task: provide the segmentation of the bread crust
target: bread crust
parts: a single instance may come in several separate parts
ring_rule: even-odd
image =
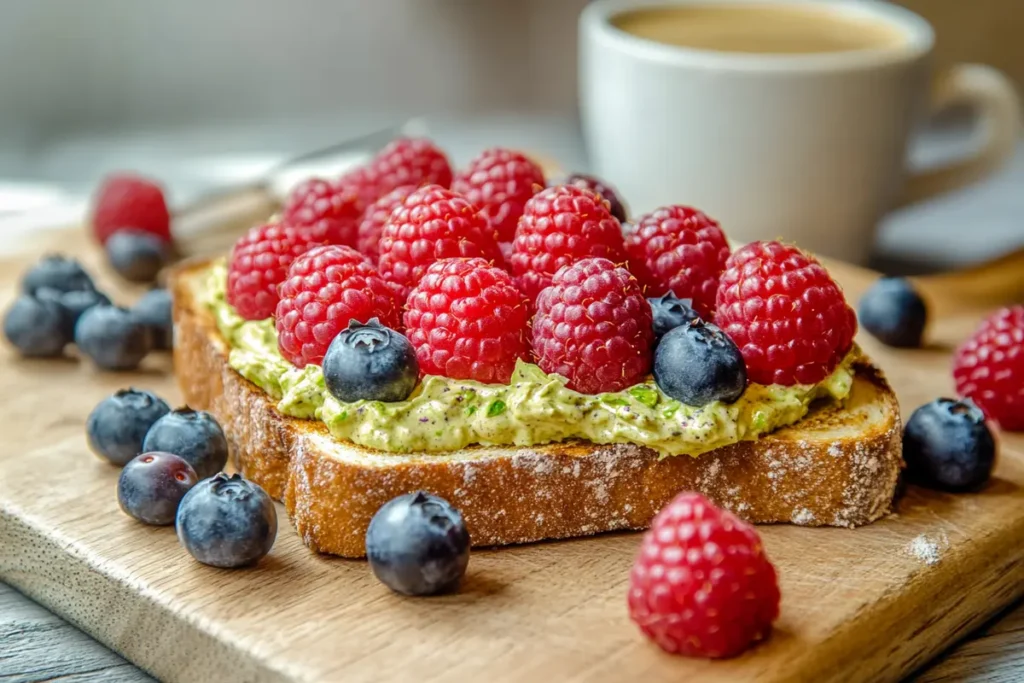
[[[440,495],[463,512],[474,546],[493,546],[588,535],[607,531],[646,528],[655,514],[681,490],[697,490],[751,522],[851,527],[873,522],[889,512],[902,466],[900,418],[895,396],[882,374],[868,363],[858,363],[851,404],[864,394],[878,420],[855,410],[827,407],[817,409],[801,422],[755,441],[743,441],[702,455],[660,458],[653,450],[630,444],[596,445],[578,441],[528,448],[472,448],[446,457],[378,454],[331,438],[322,422],[282,416],[268,396],[229,367],[228,349],[208,311],[196,303],[189,274],[205,266],[197,264],[177,269],[172,279],[175,328],[175,370],[185,398],[192,407],[211,411],[226,430],[235,467],[283,503],[306,546],[318,552],[354,557],[363,557],[365,531],[375,511],[394,496],[421,489]]]

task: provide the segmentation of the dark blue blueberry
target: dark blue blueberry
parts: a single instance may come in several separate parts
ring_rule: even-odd
[[[115,271],[124,278],[132,282],[154,282],[160,271],[168,261],[169,255],[168,245],[158,237],[151,233],[138,230],[127,229],[116,232],[107,240],[105,247],[109,262]]]
[[[34,294],[37,290],[45,287],[55,289],[62,292],[77,290],[84,290],[95,289],[92,279],[77,260],[58,254],[50,254],[45,256],[24,274],[22,281],[22,288],[25,293]]]
[[[183,498],[199,481],[194,469],[183,459],[171,453],[154,452],[140,454],[125,465],[119,477],[117,492],[119,505],[125,513],[142,522],[153,525],[169,525],[174,523],[179,505]]]
[[[372,571],[380,581],[396,592],[408,595],[428,595],[451,591],[457,587],[467,568],[470,551],[470,538],[461,514],[443,499],[421,491],[400,496],[383,505],[372,518],[366,534],[366,552]]]
[[[176,522],[177,535],[181,543],[195,559],[204,564],[225,568],[239,567],[255,563],[271,550],[277,535],[277,518],[275,506],[267,493],[258,485],[242,478],[237,474],[229,476],[219,472],[215,477],[201,481],[186,494],[179,507]]]
[[[64,347],[72,341],[72,336],[69,332],[67,314],[61,306],[53,301],[41,300],[27,294],[23,294],[17,298],[12,307],[6,312],[3,323],[4,334],[8,341],[25,357],[57,357],[63,354]]]
[[[121,390],[100,402],[89,415],[86,423],[87,435],[90,447],[96,454],[119,466],[124,465],[141,453],[146,435],[155,422],[170,412],[169,405],[151,392],[130,388]]]
[[[610,213],[621,222],[627,221],[627,211],[624,203],[613,188],[607,183],[602,180],[591,175],[576,173],[567,177],[565,184],[575,186],[598,194],[608,202],[610,207]]]
[[[410,342],[401,334],[381,325],[375,318],[365,325],[353,320],[346,329],[339,333],[329,346],[322,364],[326,387],[334,397],[343,402],[353,402],[359,400],[373,400],[391,402],[404,400],[411,394],[417,382],[419,370],[415,352]]]
[[[861,298],[858,313],[858,318],[861,325],[882,343],[894,347],[913,348],[920,347],[927,320],[927,307],[921,296],[907,279],[896,277],[883,277],[874,283]]]
[[[172,301],[169,291],[165,289],[160,288],[147,291],[131,309],[136,319],[147,325],[153,333],[155,348],[162,350],[168,350],[172,348],[173,338]]]
[[[667,395],[687,405],[699,407],[714,401],[733,402],[743,394],[748,380],[744,361],[735,343],[718,326],[698,320],[689,322],[666,333],[659,342],[654,353],[653,374],[658,387]]]
[[[69,338],[73,339],[75,325],[85,311],[94,306],[101,305],[110,305],[111,301],[106,295],[96,289],[70,290],[65,292],[49,287],[43,287],[36,290],[35,297],[41,300],[53,301],[62,307],[66,313],[66,324]]]
[[[996,453],[995,442],[980,409],[971,402],[941,398],[916,409],[906,424],[903,437],[903,455],[907,465],[907,474],[911,480],[931,488],[954,492],[976,490],[986,483],[991,475]]]
[[[127,309],[111,305],[98,305],[90,308],[83,313],[75,328],[75,342],[81,352],[92,360],[100,368],[110,370],[134,370],[152,348],[152,338],[149,328],[137,321]]]
[[[663,296],[647,299],[652,311],[655,338],[659,339],[669,331],[684,324],[684,323],[698,320],[700,317],[691,306],[692,299],[678,299],[671,292]]]
[[[154,423],[147,434],[143,444],[143,451],[161,451],[173,453],[182,457],[193,466],[200,478],[205,479],[221,471],[227,463],[228,455],[228,444],[221,426],[211,414],[203,411],[194,411],[186,406],[169,412]]]

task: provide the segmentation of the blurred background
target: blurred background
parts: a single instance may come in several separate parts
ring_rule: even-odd
[[[413,117],[424,117],[428,131],[459,165],[487,146],[504,145],[544,154],[572,171],[587,167],[578,125],[576,98],[576,19],[587,0],[209,0],[0,0],[0,229],[72,222],[81,215],[89,194],[103,174],[114,169],[134,169],[164,181],[172,204],[183,204],[212,188],[246,181],[282,159]],[[1024,244],[1024,152],[1019,153],[1007,169],[982,184],[888,217],[879,236],[876,264],[890,270],[917,271],[948,267],[982,259]],[[1024,0],[901,0],[933,23],[937,31],[939,65],[973,60],[996,66],[1024,85]],[[920,135],[912,154],[915,164],[927,165],[969,149],[969,112],[951,112]],[[980,237],[965,244],[961,236],[967,230]]]

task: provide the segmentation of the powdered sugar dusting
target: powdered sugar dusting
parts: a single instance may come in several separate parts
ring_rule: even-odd
[[[813,512],[806,508],[798,508],[795,509],[791,518],[792,523],[798,525],[814,525],[816,518]]]
[[[936,536],[930,537],[924,534],[919,535],[910,541],[905,550],[909,554],[927,565],[934,565],[941,561],[941,553],[948,545],[948,539],[945,533],[942,532]]]

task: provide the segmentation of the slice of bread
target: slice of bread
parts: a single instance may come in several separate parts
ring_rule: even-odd
[[[228,366],[228,348],[211,314],[196,295],[205,284],[208,262],[180,266],[172,278],[175,330],[175,370],[186,400],[193,408],[211,411],[225,427],[236,468],[284,503],[302,540],[314,551],[352,557],[364,556],[364,534],[372,516],[383,504],[397,495],[421,489],[443,496],[464,514],[474,546],[492,546],[587,535],[613,530],[646,528],[655,514],[681,490],[696,490],[751,522],[852,527],[874,521],[889,512],[901,467],[901,425],[896,398],[880,371],[866,361],[857,363],[852,393],[843,406],[832,403],[817,406],[800,422],[754,441],[744,441],[695,457],[679,456],[660,459],[652,450],[632,444],[598,445],[577,441],[531,447],[477,447],[446,454],[394,454],[374,451],[334,439],[321,422],[280,415],[272,399]]]

